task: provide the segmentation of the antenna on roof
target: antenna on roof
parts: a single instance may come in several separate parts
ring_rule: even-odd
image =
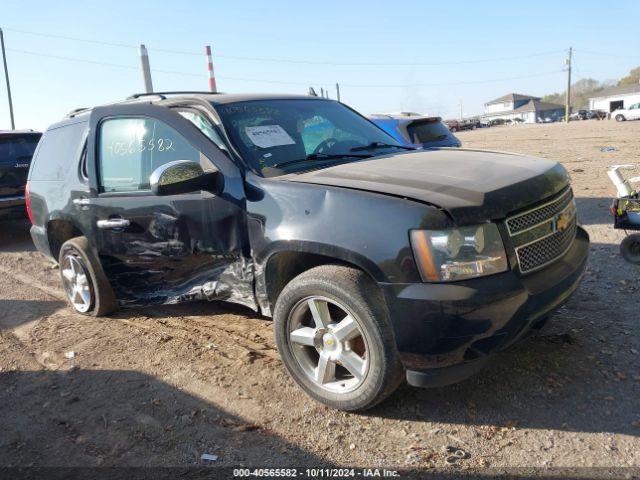
[[[316,92],[313,87],[309,87],[308,94],[311,96],[317,97],[318,96]]]

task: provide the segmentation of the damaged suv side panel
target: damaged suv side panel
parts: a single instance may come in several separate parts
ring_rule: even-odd
[[[106,275],[121,305],[167,304],[196,299],[226,300],[257,308],[253,292],[253,267],[248,247],[242,178],[236,165],[188,121],[168,109],[149,104],[135,104],[96,108],[90,114],[88,138],[82,166],[77,173],[81,178],[84,170],[86,177],[83,190],[72,192],[72,206],[65,205],[65,218],[74,218],[74,228],[92,239]],[[130,181],[126,163],[149,163],[149,168],[167,160],[185,160],[177,157],[184,152],[195,155],[205,171],[219,171],[224,177],[224,189],[217,194],[205,191],[176,195],[156,196],[143,184],[125,189],[118,185]],[[118,133],[104,132],[103,126],[110,122],[121,122],[125,128],[140,128],[139,144],[133,145],[119,143]],[[38,195],[39,183],[32,187],[34,196]],[[181,151],[176,147],[180,143],[187,145]],[[49,212],[49,218],[55,218],[58,212]],[[110,192],[105,186],[108,181],[112,187]],[[115,165],[106,165],[106,161],[114,161]],[[140,127],[142,120],[148,128]]]
[[[256,264],[256,292],[262,311],[268,315],[279,290],[296,270],[277,271],[270,262],[280,252],[293,252],[327,257],[357,266],[379,282],[397,282],[408,283],[421,281],[410,246],[408,232],[415,228],[446,228],[450,221],[444,212],[432,206],[386,195],[343,188],[287,182],[247,175],[248,192],[247,207],[251,245]],[[295,256],[289,255],[288,261],[295,261]],[[267,283],[274,289],[268,292]],[[385,242],[377,242],[378,238],[384,238]]]

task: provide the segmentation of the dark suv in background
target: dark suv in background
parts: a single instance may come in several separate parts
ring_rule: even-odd
[[[74,113],[46,130],[31,167],[28,186],[33,239],[39,251],[59,262],[62,283],[72,308],[83,314],[106,315],[119,306],[185,302],[201,298],[239,303],[274,319],[275,340],[284,364],[301,388],[321,402],[347,411],[368,408],[387,397],[405,377],[414,386],[442,385],[463,379],[481,368],[490,354],[508,347],[544,322],[577,288],[586,264],[589,236],[577,223],[576,208],[566,169],[556,161],[511,154],[455,149],[416,149],[403,145],[348,106],[332,100],[308,96],[174,93],[136,96],[127,101]]]
[[[26,217],[25,202],[25,186],[32,157],[42,134],[31,130],[11,130],[9,131],[0,131],[0,219]]]

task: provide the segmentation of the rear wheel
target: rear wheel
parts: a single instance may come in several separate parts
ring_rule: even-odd
[[[622,242],[620,246],[620,250],[622,255],[625,260],[631,263],[636,264],[640,264],[640,234],[633,234],[626,237]]]
[[[67,241],[62,245],[59,256],[59,264],[62,283],[69,302],[76,312],[86,315],[97,316],[104,316],[116,310],[118,306],[115,296],[99,262],[91,250],[86,237],[77,237]]]
[[[615,116],[615,120],[618,122],[620,122],[625,121],[625,117],[621,114],[619,114]]]
[[[374,282],[363,272],[345,266],[329,265],[314,268],[298,276],[287,285],[277,300],[274,312],[274,327],[278,349],[288,371],[303,390],[313,398],[331,407],[348,411],[364,410],[375,405],[384,399],[396,389],[403,377],[392,331],[382,296]]]

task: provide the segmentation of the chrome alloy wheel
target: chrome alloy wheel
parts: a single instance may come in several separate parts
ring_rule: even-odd
[[[65,256],[61,267],[62,279],[64,288],[69,300],[78,312],[85,313],[90,309],[93,303],[93,291],[91,287],[88,275],[82,264],[80,257],[73,253],[70,253]]]
[[[335,393],[346,393],[354,390],[360,386],[366,377],[369,368],[368,341],[358,320],[343,306],[336,301],[314,296],[303,299],[293,308],[289,316],[288,327],[289,346],[294,357],[308,378],[323,389]]]

